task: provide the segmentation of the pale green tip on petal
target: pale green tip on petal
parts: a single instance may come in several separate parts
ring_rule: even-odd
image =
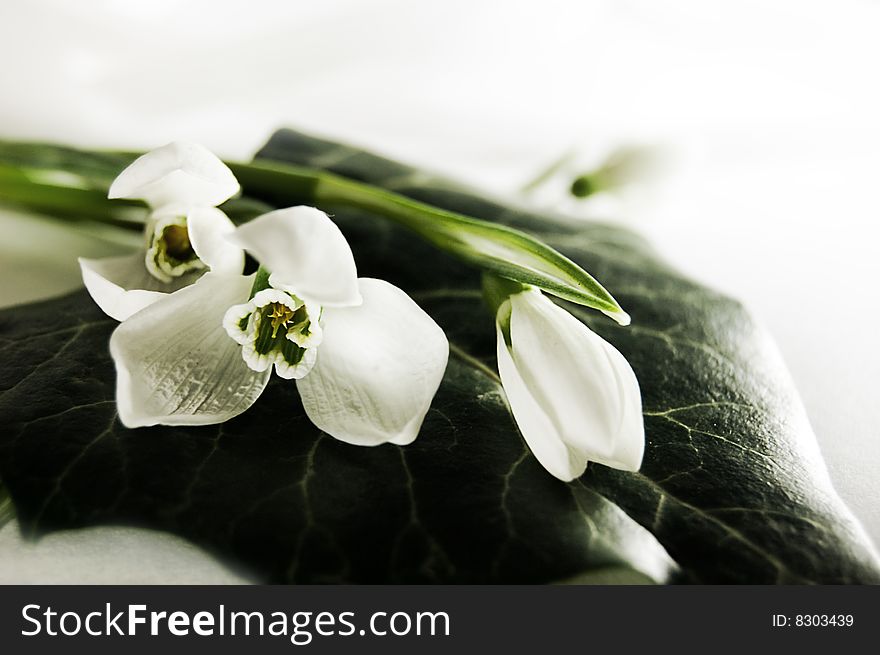
[[[631,324],[631,318],[629,314],[621,309],[617,311],[603,311],[604,314],[609,317],[616,322],[621,326],[627,326]]]

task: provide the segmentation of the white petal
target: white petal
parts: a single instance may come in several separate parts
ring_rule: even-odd
[[[590,460],[630,470],[639,469],[644,443],[644,430],[641,412],[641,398],[636,378],[629,364],[617,350],[570,314],[536,290],[511,296],[510,334],[513,360],[530,394],[553,424],[557,433],[568,446],[580,451]]]
[[[308,335],[298,331],[290,331],[285,337],[302,348],[315,348],[319,346],[323,339],[323,329],[319,319],[321,315],[321,308],[309,302],[306,306],[309,322],[309,330]]]
[[[89,293],[98,306],[109,316],[119,321],[123,321],[138,311],[162,298],[167,294],[194,282],[201,273],[188,274],[175,279],[170,283],[164,283],[150,275],[144,264],[145,251],[139,251],[134,254],[100,259],[79,259],[83,281]]]
[[[299,363],[295,365],[290,364],[281,356],[276,358],[275,363],[275,372],[281,377],[285,379],[302,379],[312,371],[315,364],[318,350],[315,348],[305,349],[305,351]]]
[[[253,332],[254,314],[256,307],[252,301],[232,306],[225,312],[222,323],[224,328],[229,336],[239,344],[244,345],[251,341]],[[243,330],[241,326],[241,323],[244,318],[249,318]]]
[[[235,226],[229,218],[220,210],[212,207],[203,207],[190,210],[187,215],[187,226],[190,242],[195,253],[211,270],[221,273],[240,274],[244,266],[244,251],[230,242],[228,238],[235,230]]]
[[[337,226],[321,211],[312,207],[299,206],[270,212],[239,227],[230,239],[237,245],[248,251],[271,273],[270,284],[274,287],[286,290],[305,300],[327,307],[353,306],[360,303],[356,266],[350,247]]]
[[[294,312],[298,308],[303,304],[292,298],[287,292],[272,288],[266,288],[256,293],[251,301],[255,307],[261,308],[274,303],[283,305]]]
[[[203,425],[223,422],[243,412],[252,405],[264,389],[270,375],[269,371],[259,373],[250,370],[241,357],[241,346],[228,336],[222,324],[224,314],[231,305],[247,299],[254,278],[207,273],[196,283],[175,293],[148,307],[120,325],[111,336],[110,348],[117,370],[116,400],[120,419],[128,427],[155,425]]]
[[[217,157],[201,145],[187,142],[174,142],[140,156],[115,179],[108,193],[108,198],[129,198],[142,199],[155,209],[173,206],[186,209],[199,206],[217,206],[237,193],[240,187],[231,170]]]
[[[620,352],[603,340],[612,367],[617,374],[620,396],[623,400],[621,409],[622,415],[619,433],[614,450],[608,458],[596,456],[593,461],[618,469],[636,471],[640,469],[644,453],[645,444],[644,423],[639,385],[634,372],[629,364]]]
[[[250,369],[257,372],[271,371],[273,365],[280,354],[274,351],[266,353],[259,353],[255,350],[253,335],[255,331],[255,326],[258,326],[261,318],[258,314],[254,314],[249,321],[248,326],[248,340],[242,344],[242,349],[241,353],[243,360]]]
[[[318,349],[317,361],[311,373],[297,382],[306,413],[315,425],[337,439],[357,445],[376,445],[387,442],[404,445],[415,439],[445,371],[448,355],[448,342],[441,328],[400,289],[384,281],[364,278],[358,281],[364,304],[357,307],[325,309],[323,343]]]
[[[587,465],[587,459],[583,454],[567,446],[560,436],[552,422],[531,395],[520,375],[505,342],[500,328],[497,328],[497,353],[499,373],[512,412],[519,428],[532,453],[545,469],[556,477],[564,481],[570,481],[582,475]]]

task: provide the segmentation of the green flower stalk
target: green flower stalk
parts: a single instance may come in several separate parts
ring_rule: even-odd
[[[316,206],[327,211],[345,207],[359,208],[403,225],[439,248],[496,275],[539,288],[555,296],[601,311],[621,324],[628,324],[629,317],[609,292],[585,270],[546,244],[521,231],[435,207],[387,190],[322,170],[271,162],[226,163],[240,184],[245,195],[281,206],[302,204]],[[131,153],[85,153],[55,146],[32,144],[0,143],[0,200],[59,216],[131,226],[131,205],[113,208],[104,197],[110,179],[136,157]]]

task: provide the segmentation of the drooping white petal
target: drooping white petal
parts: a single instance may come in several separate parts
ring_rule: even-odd
[[[556,477],[564,481],[570,481],[582,475],[587,465],[587,459],[584,454],[570,447],[562,440],[553,423],[533,397],[523,381],[512,358],[499,327],[497,331],[497,354],[499,374],[512,412],[523,436],[533,454],[543,467]]]
[[[361,302],[355,263],[350,247],[337,226],[321,211],[312,207],[299,206],[270,212],[239,227],[230,238],[232,242],[248,251],[271,273],[270,284],[274,287],[288,291],[307,301],[327,307],[340,307],[357,305]]]
[[[592,461],[618,469],[636,471],[641,467],[645,445],[644,422],[642,411],[641,396],[637,379],[634,372],[628,362],[619,351],[603,340],[610,365],[616,371],[620,397],[624,399],[621,405],[621,419],[619,435],[612,453],[607,459],[596,455]]]
[[[244,266],[244,253],[242,249],[230,242],[228,238],[235,230],[235,226],[229,218],[220,210],[212,207],[201,207],[190,210],[187,215],[187,225],[189,238],[193,249],[198,257],[213,271],[221,273],[240,274]]]
[[[217,157],[201,145],[188,142],[172,142],[139,157],[118,176],[110,187],[108,197],[142,199],[155,209],[172,206],[184,209],[200,206],[217,206],[237,193],[240,187],[231,170]]]
[[[415,439],[445,371],[448,355],[448,342],[441,328],[400,289],[384,281],[362,278],[359,283],[363,304],[356,307],[324,309],[324,339],[317,353],[317,361],[311,373],[297,382],[306,413],[315,425],[335,438],[356,445],[376,445],[389,442],[404,446]]]
[[[617,350],[570,314],[536,290],[510,296],[510,335],[513,361],[530,395],[554,426],[556,432],[566,445],[582,453],[590,460],[629,470],[636,470],[640,467],[644,444],[644,432],[638,383],[629,364]]]
[[[99,307],[109,316],[119,321],[125,320],[138,311],[162,298],[167,294],[194,282],[202,272],[187,274],[174,279],[169,283],[165,283],[150,275],[144,264],[145,251],[139,251],[130,255],[97,259],[79,259],[83,281],[88,292]]]
[[[110,349],[117,371],[116,399],[120,420],[128,427],[156,425],[203,425],[223,422],[245,411],[261,394],[269,378],[270,372],[253,372],[241,358],[241,346],[228,336],[221,322],[228,307],[247,299],[254,278],[208,273],[194,284],[166,297],[133,316],[118,327],[111,336]]]

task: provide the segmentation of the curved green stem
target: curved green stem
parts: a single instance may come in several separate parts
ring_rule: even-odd
[[[311,203],[324,209],[348,207],[361,209],[393,221],[413,231],[439,248],[498,275],[541,288],[564,299],[600,310],[622,323],[628,322],[628,317],[608,291],[582,268],[542,242],[519,230],[477,219],[429,205],[381,188],[324,171],[274,162],[257,161],[249,164],[228,163],[248,194],[280,205]]]
[[[35,180],[19,170],[0,163],[0,199],[3,203],[60,218],[77,221],[82,220],[96,221],[127,229],[142,230],[143,221],[136,212],[132,213],[132,208],[143,207],[142,203],[130,201],[111,201],[107,199],[105,191],[95,189],[74,187]]]
[[[436,207],[381,188],[322,170],[269,161],[256,161],[251,163],[228,162],[229,166],[238,179],[246,196],[277,206],[310,204],[329,211],[339,208],[357,208],[393,221],[411,230],[437,247],[496,275],[537,287],[564,299],[600,310],[624,325],[629,318],[607,290],[582,268],[546,244],[519,230]],[[138,153],[90,153],[57,146],[0,142],[0,200],[56,216],[77,220],[95,220],[122,227],[139,229],[146,215],[140,202],[106,200],[105,193],[113,171],[120,172]],[[223,209],[242,209],[234,220],[246,220],[260,212],[261,204],[242,199],[225,204]],[[131,215],[132,207],[139,208],[135,216]],[[71,178],[76,184],[63,183]]]

